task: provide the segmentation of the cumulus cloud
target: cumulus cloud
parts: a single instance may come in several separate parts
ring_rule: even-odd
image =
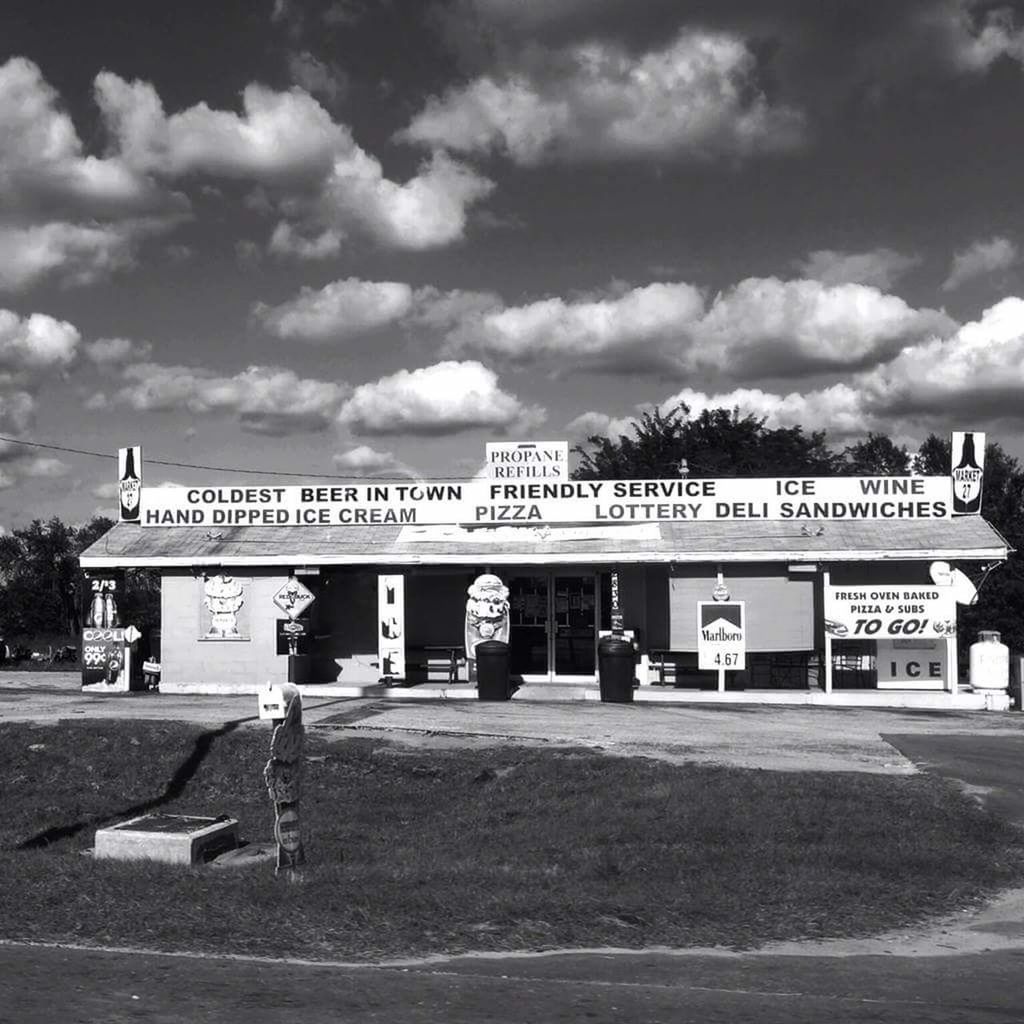
[[[58,94],[44,79],[38,65],[17,56],[0,65],[0,289],[14,291],[30,287],[46,276],[57,275],[64,284],[84,285],[134,265],[136,249],[145,237],[170,229],[188,213],[187,199],[158,187],[148,175],[115,155],[101,158],[87,154],[70,118],[60,107]]]
[[[818,250],[810,252],[805,260],[797,262],[797,268],[804,278],[816,280],[826,285],[851,284],[869,285],[885,290],[889,289],[896,280],[921,263],[920,256],[902,254],[889,248],[882,247],[860,253],[831,250]]]
[[[22,209],[28,206],[62,206],[89,217],[134,216],[170,202],[170,198],[159,191],[150,179],[118,157],[97,158],[86,154],[69,115],[60,109],[58,93],[45,81],[37,64],[22,57],[13,57],[0,67],[0,206]]]
[[[90,284],[108,276],[114,271],[135,266],[135,251],[139,235],[133,222],[103,225],[80,225],[60,221],[23,228],[0,225],[0,290],[19,291],[33,285],[46,276],[57,272],[64,283],[74,285]]]
[[[347,126],[336,122],[311,94],[298,86],[282,93],[253,82],[242,93],[242,113],[212,109],[204,102],[168,116],[153,85],[137,80],[130,83],[107,71],[96,78],[97,100],[119,147],[119,155],[130,167],[164,177],[200,175],[248,180],[270,189],[265,202],[283,214],[288,227],[277,227],[272,245],[275,253],[318,259],[334,253],[350,230],[358,231],[389,247],[424,249],[456,242],[464,234],[468,208],[489,194],[493,184],[467,166],[436,152],[404,184],[386,178],[380,161],[358,146]]]
[[[400,135],[403,140],[469,153],[504,152],[518,164],[530,166],[553,160],[593,160],[646,158],[701,159],[787,151],[801,146],[804,136],[804,116],[794,108],[770,102],[756,82],[756,58],[741,38],[729,33],[685,28],[668,46],[635,56],[616,43],[592,41],[549,52],[536,47],[522,54],[516,67],[501,76],[484,75],[431,99]]]
[[[267,185],[313,183],[328,173],[336,152],[354,145],[347,127],[334,123],[329,113],[310,94],[296,87],[282,93],[252,82],[242,92],[243,113],[211,109],[205,102],[168,116],[153,85],[139,80],[128,82],[111,72],[100,72],[94,81],[97,101],[108,126],[117,141],[121,157],[133,168],[170,177],[199,174],[256,181]]]
[[[982,73],[1003,56],[1024,64],[1024,28],[1017,25],[1014,9],[1009,6],[993,7],[976,0],[940,0],[936,3],[925,7],[919,16],[919,24],[933,33],[946,58],[955,70],[971,73]]]
[[[34,396],[25,390],[9,389],[5,387],[2,378],[0,378],[0,427],[5,433],[20,434],[28,430],[34,420],[36,406]]]
[[[234,416],[243,430],[253,433],[280,436],[325,430],[332,423],[342,402],[350,390],[347,385],[299,377],[291,370],[276,367],[252,366],[232,376],[220,376],[201,368],[140,363],[126,366],[122,375],[128,383],[114,396],[118,402],[140,412],[185,410],[196,415],[217,414]]]
[[[312,95],[319,95],[332,104],[343,96],[347,88],[347,77],[342,69],[333,63],[328,64],[318,59],[308,51],[289,53],[288,64],[290,76],[295,84]]]
[[[355,473],[368,475],[393,470],[401,466],[400,460],[390,451],[377,451],[371,447],[362,445],[334,455],[333,460],[337,468]]]
[[[623,435],[632,436],[634,425],[640,421],[637,416],[615,417],[596,411],[588,411],[577,416],[568,422],[563,431],[570,441],[578,443],[583,442],[595,435],[616,439]]]
[[[345,339],[392,325],[408,329],[424,329],[435,332],[449,331],[502,304],[500,298],[492,293],[463,290],[443,291],[430,285],[414,289],[406,283],[390,281],[366,281],[355,277],[331,282],[318,289],[303,287],[297,296],[279,304],[255,303],[251,313],[266,331],[280,339],[321,342]]]
[[[93,488],[91,492],[92,496],[98,499],[105,500],[111,500],[117,498],[119,490],[119,485],[115,482],[107,482],[98,485]]]
[[[340,252],[344,236],[339,230],[326,229],[311,237],[304,235],[285,220],[276,225],[268,244],[269,251],[278,256],[293,257],[304,260],[320,260],[335,256]]]
[[[1005,237],[996,236],[989,240],[977,240],[965,249],[954,254],[949,274],[942,286],[943,291],[954,290],[970,280],[1008,268],[1018,262],[1019,254],[1017,246]]]
[[[591,366],[638,370],[677,365],[688,335],[703,312],[703,297],[693,285],[656,283],[599,298],[570,302],[556,296],[520,306],[486,310],[480,315],[468,315],[448,334],[447,351],[479,351],[517,363],[526,363],[555,356]]]
[[[304,286],[297,297],[275,306],[259,303],[253,307],[253,314],[268,332],[279,338],[321,342],[350,337],[391,324],[406,315],[413,306],[414,291],[408,284],[397,282],[373,282],[349,278],[329,283],[318,290]]]
[[[871,407],[890,413],[937,415],[968,414],[988,420],[1000,417],[1024,420],[1024,299],[1013,297],[1004,299],[984,312],[980,319],[965,324],[950,337],[938,338],[904,349],[894,360],[863,375],[858,381]]]
[[[613,288],[601,296],[571,301],[553,297],[515,307],[484,307],[461,318],[446,335],[446,352],[479,352],[517,364],[556,359],[580,369],[634,372],[656,372],[684,376],[699,372],[723,373],[736,377],[804,375],[828,369],[863,366],[892,356],[905,345],[934,334],[949,335],[957,325],[941,311],[911,308],[902,299],[865,285],[847,284],[829,286],[817,281],[749,278],[717,296],[708,307],[699,288],[687,283],[657,283],[631,289]]]
[[[295,207],[306,223],[342,230],[347,226],[354,226],[384,245],[400,249],[423,250],[449,244],[463,238],[470,208],[493,191],[493,183],[467,166],[439,152],[420,165],[416,175],[402,185],[385,178],[379,161],[356,147],[351,153],[339,157],[325,183],[321,195],[312,203]]]
[[[75,359],[80,338],[79,331],[71,324],[42,313],[35,313],[23,318],[10,310],[0,309],[0,371],[10,371],[18,380],[36,379],[44,373],[66,369]]]
[[[35,478],[50,478],[64,476],[70,470],[70,466],[58,458],[45,456],[33,456],[18,462],[18,471],[20,475]]]
[[[728,392],[709,394],[686,387],[660,404],[661,410],[667,413],[684,403],[695,417],[707,410],[719,408],[736,409],[743,415],[752,415],[765,420],[767,426],[772,429],[798,426],[808,431],[825,430],[833,437],[856,436],[880,426],[874,415],[865,409],[861,392],[856,388],[841,383],[822,389],[780,395],[753,388],[738,388]]]
[[[338,421],[357,434],[368,435],[404,434],[447,435],[478,428],[487,428],[500,432],[530,430],[544,419],[543,411],[535,407],[526,407],[515,397],[500,389],[495,372],[474,361],[446,361],[415,370],[403,370],[374,382],[358,386],[341,410]]]
[[[717,297],[695,331],[694,367],[725,371],[738,377],[799,375],[828,369],[863,366],[892,356],[904,346],[932,335],[949,335],[957,324],[940,310],[911,308],[900,298],[865,285],[851,284],[828,286],[812,280],[783,281],[773,278],[748,278]]]
[[[712,394],[686,387],[660,404],[665,412],[684,402],[695,416],[709,408],[738,408],[741,413],[764,417],[769,427],[800,426],[807,430],[826,429],[832,438],[864,436],[869,430],[918,436],[927,431],[946,431],[952,418],[981,426],[998,422],[1024,423],[1024,298],[1010,297],[987,309],[978,320],[966,323],[947,338],[936,337],[905,347],[895,358],[874,368],[851,374],[847,382],[782,395],[755,388],[740,388]],[[593,418],[586,423],[600,425],[600,414],[584,414]]]
[[[101,338],[85,344],[83,350],[88,359],[98,366],[102,366],[138,362],[148,358],[152,350],[152,345],[147,342],[137,342],[127,338],[116,337],[112,338]]]

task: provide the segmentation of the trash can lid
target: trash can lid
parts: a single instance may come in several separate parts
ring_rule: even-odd
[[[474,650],[478,652],[482,651],[489,654],[496,654],[506,651],[509,645],[506,642],[498,640],[485,640],[474,645]]]
[[[633,653],[634,649],[632,641],[622,636],[610,635],[601,638],[598,646],[599,652],[612,653]]]

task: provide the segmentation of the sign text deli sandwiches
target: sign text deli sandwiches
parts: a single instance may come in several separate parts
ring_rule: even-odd
[[[565,523],[624,523],[685,521],[942,519],[952,515],[952,483],[949,477],[891,477],[761,478],[555,481],[479,479],[463,482],[380,482],[336,485],[144,487],[136,520],[143,526],[270,526],[390,524],[456,524],[479,525]]]

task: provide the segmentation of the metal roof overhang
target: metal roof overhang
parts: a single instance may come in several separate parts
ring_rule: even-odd
[[[783,549],[735,551],[662,551],[530,553],[527,549],[516,552],[494,552],[477,548],[463,553],[397,552],[391,551],[366,554],[346,554],[339,556],[298,552],[285,555],[258,556],[231,554],[197,554],[193,556],[82,556],[80,562],[82,569],[135,567],[165,568],[203,566],[381,565],[460,565],[484,563],[498,565],[610,564],[731,562],[819,562],[935,560],[1004,560],[1007,556],[1007,547],[957,548],[850,550]]]

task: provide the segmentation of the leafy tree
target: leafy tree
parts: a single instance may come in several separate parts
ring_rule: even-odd
[[[845,475],[858,476],[898,476],[908,474],[913,459],[905,446],[898,446],[887,435],[876,433],[869,433],[868,438],[845,448],[843,453],[845,464],[843,471]]]
[[[44,523],[39,520],[0,538],[0,564],[2,568],[0,607],[0,627],[6,636],[48,633],[74,633],[79,627],[78,604],[78,569],[74,530],[55,517]]]
[[[4,638],[73,635],[81,629],[82,578],[78,562],[78,555],[113,526],[113,520],[98,516],[79,527],[69,526],[54,516],[49,521],[34,520],[30,525],[0,537],[0,633]],[[144,630],[159,626],[159,574],[152,570],[127,570],[123,614],[124,621],[132,622]]]
[[[836,474],[842,466],[842,456],[827,448],[825,431],[805,434],[801,428],[766,428],[765,419],[726,409],[705,410],[692,419],[689,408],[684,404],[669,412],[647,411],[633,426],[633,436],[621,435],[615,440],[595,434],[588,438],[586,446],[574,446],[580,460],[573,476],[577,479],[654,478],[679,477],[684,459],[689,477],[767,476],[823,476]]]

